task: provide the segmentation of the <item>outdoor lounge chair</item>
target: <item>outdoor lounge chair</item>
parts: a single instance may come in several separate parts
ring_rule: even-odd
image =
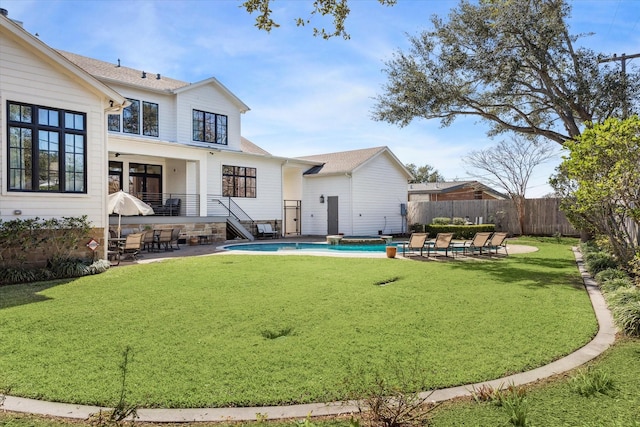
[[[487,244],[487,249],[488,247],[490,255],[494,250],[496,255],[501,248],[503,248],[506,256],[508,253],[506,244],[506,240],[508,233],[504,232],[495,232]]]
[[[423,251],[425,247],[425,242],[428,237],[428,233],[412,233],[408,241],[402,242],[402,254],[404,257],[408,253],[415,253],[419,250],[421,256],[423,255]]]
[[[468,254],[472,255],[477,252],[482,255],[483,250],[488,250],[487,244],[492,234],[491,232],[479,232],[474,235],[472,240],[464,243],[464,255]]]
[[[179,216],[180,214],[181,198],[170,198],[166,200],[164,205],[153,209],[155,214],[155,215],[172,216]]]
[[[435,240],[426,243],[427,253],[429,257],[432,251],[436,256],[439,251],[444,251],[446,257],[451,249],[453,254],[451,242],[453,238],[453,233],[437,233]]]
[[[257,237],[260,238],[270,237],[271,238],[276,238],[276,233],[272,228],[272,227],[270,223],[266,223],[264,224],[257,224]]]
[[[130,256],[133,260],[137,260],[137,256],[139,253],[143,246],[144,233],[133,233],[126,236],[126,240],[120,250],[120,260],[126,256]]]

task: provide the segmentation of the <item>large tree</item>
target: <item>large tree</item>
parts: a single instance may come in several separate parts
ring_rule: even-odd
[[[504,190],[509,196],[516,210],[520,229],[520,233],[525,233],[526,197],[526,192],[530,178],[535,168],[551,159],[554,155],[555,147],[548,141],[543,142],[532,138],[514,136],[510,139],[501,141],[494,146],[481,150],[469,152],[462,160],[470,169],[466,172],[471,176],[475,177],[491,186]]]
[[[442,182],[446,179],[439,173],[439,171],[432,166],[428,164],[419,167],[412,163],[404,165],[414,177],[410,182],[411,183]]]
[[[373,110],[373,119],[405,126],[415,118],[440,119],[444,126],[450,125],[459,116],[477,116],[491,125],[490,136],[507,131],[544,137],[561,144],[580,135],[586,123],[600,123],[609,117],[620,115],[627,101],[634,108],[639,92],[640,77],[627,67],[626,79],[620,74],[619,62],[599,64],[599,55],[588,49],[575,47],[577,36],[571,35],[566,21],[571,7],[562,0],[481,0],[474,4],[464,0],[451,12],[446,21],[436,16],[432,18],[433,29],[411,37],[409,51],[398,50],[386,65],[388,81]]]
[[[320,36],[326,39],[339,36],[349,40],[350,37],[345,28],[345,21],[350,12],[348,5],[348,0],[314,0],[311,5],[310,17],[306,18],[298,17],[295,22],[297,26],[304,26],[310,24],[313,17],[319,15],[323,17],[330,16],[333,20],[333,28],[328,31],[322,27],[313,27],[314,36]],[[269,32],[273,29],[281,26],[272,19],[272,11],[270,7],[270,3],[276,0],[245,0],[241,5],[250,13],[258,12],[255,26],[260,29]],[[398,0],[378,0],[379,4],[390,6],[395,4]]]

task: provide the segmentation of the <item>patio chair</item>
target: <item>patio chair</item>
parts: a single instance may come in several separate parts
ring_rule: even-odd
[[[170,198],[166,200],[164,205],[154,209],[155,215],[172,216],[180,216],[181,198]]]
[[[153,230],[148,230],[144,232],[143,245],[143,249],[147,249],[147,252],[152,252],[154,249],[156,232]]]
[[[482,255],[483,251],[488,249],[487,244],[492,234],[491,232],[479,232],[474,235],[472,240],[464,243],[463,251],[465,255],[469,254],[472,255],[476,252],[480,252],[478,253]]]
[[[133,260],[137,260],[137,256],[142,248],[143,244],[144,233],[134,233],[127,235],[127,236],[123,246],[122,246],[120,250],[120,260],[126,256],[130,256]]]
[[[174,249],[170,246],[172,235],[172,229],[161,229],[157,239],[157,243],[158,249],[159,251],[164,244],[164,247],[165,251],[169,251]]]
[[[428,233],[412,233],[408,241],[402,242],[402,254],[404,257],[408,253],[415,253],[419,250],[421,256],[423,255],[423,251],[425,247],[425,242],[428,237]]]
[[[451,249],[453,254],[451,242],[453,238],[453,233],[437,233],[435,240],[426,243],[427,252],[427,256],[431,256],[430,255],[433,250],[434,255],[438,255],[438,251],[444,251],[446,257]]]
[[[489,253],[491,256],[492,251],[495,251],[496,256],[501,248],[504,249],[505,255],[509,256],[508,255],[506,240],[508,233],[504,232],[495,232],[487,244],[487,248],[489,249]]]
[[[175,249],[179,250],[180,249],[179,244],[179,238],[181,233],[181,229],[179,228],[173,228],[172,231],[171,235],[171,239],[169,243],[170,248],[174,250],[173,246],[175,243],[176,247]]]
[[[257,237],[260,238],[270,237],[271,238],[276,238],[276,233],[272,228],[272,227],[270,223],[266,223],[264,224],[257,224]]]

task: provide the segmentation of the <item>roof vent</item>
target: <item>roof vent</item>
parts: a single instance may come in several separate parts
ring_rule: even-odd
[[[145,79],[147,76],[145,71],[143,71],[142,74],[141,78]]]
[[[8,10],[3,8],[0,8],[0,15],[5,16],[3,17],[8,17]]]
[[[120,59],[118,57],[117,62],[117,66],[115,67],[119,67],[117,68],[121,67]]]
[[[159,80],[161,79],[161,77],[160,73],[157,73],[156,79]]]

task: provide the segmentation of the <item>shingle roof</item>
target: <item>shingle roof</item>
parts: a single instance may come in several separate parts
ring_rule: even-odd
[[[409,194],[435,194],[446,193],[465,188],[473,188],[477,190],[481,190],[485,192],[504,199],[509,197],[478,181],[451,181],[447,182],[439,182],[417,183],[410,183],[408,187]]]
[[[270,153],[258,146],[254,144],[254,143],[243,137],[241,137],[241,142],[240,147],[242,152],[253,154],[264,155],[271,155]]]
[[[60,50],[56,51],[73,63],[98,79],[108,80],[155,90],[166,91],[171,91],[189,85],[188,82],[173,79],[154,73],[146,72],[146,78],[142,78],[144,71],[122,66],[118,66],[118,64],[106,62]]]
[[[325,175],[332,174],[349,173],[378,154],[388,149],[384,147],[378,147],[316,155],[300,157],[298,159],[323,163],[324,165],[320,168],[315,167],[304,173],[307,175],[311,174],[318,175]]]

